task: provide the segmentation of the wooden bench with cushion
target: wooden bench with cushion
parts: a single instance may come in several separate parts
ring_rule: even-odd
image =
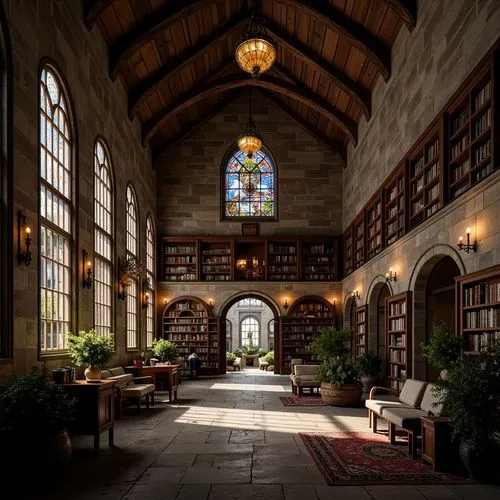
[[[117,416],[121,416],[123,407],[127,400],[135,400],[136,402],[138,413],[140,412],[142,398],[145,398],[146,408],[149,408],[150,403],[154,407],[154,395],[155,387],[153,377],[148,376],[142,377],[133,377],[132,374],[127,374],[122,367],[109,368],[111,369],[102,370],[101,375],[103,379],[115,380],[116,402]]]

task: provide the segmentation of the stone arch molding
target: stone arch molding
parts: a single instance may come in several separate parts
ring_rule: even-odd
[[[368,305],[371,303],[372,299],[371,295],[375,292],[380,290],[382,288],[377,285],[387,285],[389,289],[391,296],[394,295],[394,291],[391,282],[387,282],[385,276],[379,274],[374,277],[369,285],[366,293],[366,297],[365,304]]]
[[[457,250],[451,246],[446,244],[436,244],[424,252],[417,261],[412,271],[409,282],[408,290],[415,291],[418,280],[422,270],[424,267],[429,265],[429,261],[435,262],[445,256],[449,256],[457,265],[462,275],[466,274],[466,269],[463,261]]]
[[[281,315],[281,311],[279,306],[273,298],[264,293],[256,291],[251,290],[244,292],[238,292],[232,295],[224,301],[219,309],[220,313],[219,316],[226,315],[230,307],[235,303],[242,299],[251,297],[252,298],[262,299],[271,309],[276,319]]]

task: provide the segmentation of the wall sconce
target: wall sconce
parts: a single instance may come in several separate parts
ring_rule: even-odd
[[[144,291],[143,298],[142,307],[143,309],[147,309],[149,307],[150,303],[150,294],[147,290],[145,293]]]
[[[358,290],[357,289],[352,291],[351,292],[351,297],[355,298],[356,299],[360,299],[360,294]]]
[[[285,310],[286,311],[289,307],[288,301],[286,297],[284,300],[283,307]]]
[[[31,243],[32,241],[30,236],[31,232],[30,227],[26,223],[26,217],[20,210],[18,213],[18,263],[21,264],[30,265],[32,259],[32,255],[30,249]],[[24,250],[22,250],[22,244],[24,241]]]
[[[92,288],[93,281],[92,278],[92,263],[88,257],[88,252],[84,248],[82,251],[82,272],[83,276],[82,281],[82,288]]]
[[[213,308],[213,301],[210,297],[208,304],[210,310],[214,309]]]
[[[392,282],[390,281],[396,282],[397,280],[396,273],[397,272],[393,271],[392,266],[387,274],[386,272],[385,278],[386,282]]]
[[[164,297],[163,302],[165,308],[167,306],[167,302],[168,302],[167,298],[165,298]]]
[[[471,250],[475,252],[477,251],[477,244],[475,240],[472,244],[470,241],[470,235],[471,231],[470,227],[466,227],[466,243],[463,242],[463,237],[459,235],[459,240],[457,245],[459,249],[464,251],[469,254]]]
[[[151,285],[151,281],[149,277],[150,276],[143,278],[142,284],[143,294],[142,303],[142,307],[143,309],[147,309],[149,307],[150,303],[151,293],[150,295]]]

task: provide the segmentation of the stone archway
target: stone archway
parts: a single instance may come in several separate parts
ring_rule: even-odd
[[[455,265],[459,276],[466,273],[464,264],[460,256],[456,250],[448,245],[435,245],[424,253],[418,260],[412,272],[410,280],[410,288],[413,292],[412,345],[412,377],[424,380],[427,380],[427,364],[425,358],[421,355],[420,344],[426,342],[427,338],[428,325],[427,318],[427,287],[431,274],[440,261],[444,259],[451,260]]]

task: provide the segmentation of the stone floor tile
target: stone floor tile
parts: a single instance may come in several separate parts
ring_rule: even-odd
[[[252,467],[252,483],[264,483],[297,484],[310,484],[319,483],[322,481],[322,477],[316,466],[312,465],[283,465],[283,461],[281,465],[276,465],[270,464],[262,466]],[[290,463],[287,458],[287,463]]]
[[[448,485],[447,488],[461,498],[467,500],[498,500],[500,497],[500,487],[498,486],[478,484],[479,485]]]
[[[328,486],[323,484],[321,485],[315,485],[315,489],[318,496],[319,500],[330,500],[334,498],[341,500],[371,500],[372,498],[363,486]],[[389,496],[387,500],[390,500]]]
[[[189,468],[188,468],[182,479],[182,484],[235,484],[250,483],[251,479],[251,469],[249,466],[245,467],[216,467],[194,466]]]
[[[167,454],[229,454],[233,453],[242,454],[251,454],[254,446],[250,444],[234,444],[236,445],[221,443],[212,443],[198,444],[189,443],[185,444],[179,443],[173,443],[162,453]]]
[[[288,464],[298,465],[305,466],[312,466],[313,462],[309,455],[301,454],[288,454],[284,456],[275,455],[267,454],[253,454],[253,467],[261,467],[283,465],[284,461]]]
[[[242,485],[233,485],[221,484],[219,485],[213,485],[210,492],[209,500],[284,500],[283,490],[281,485],[258,485],[254,484]]]
[[[246,455],[242,454],[223,454],[212,455],[204,454],[202,455],[198,455],[195,460],[193,465],[196,466],[221,467],[227,468],[240,467],[252,467],[252,457],[250,454]],[[176,455],[172,455],[174,458]]]
[[[206,443],[210,435],[210,430],[205,431],[183,431],[177,435],[173,442],[177,444],[180,443],[194,443],[198,444],[202,443]]]
[[[196,456],[195,454],[160,454],[152,465],[152,466],[157,467],[187,467],[191,466],[195,462]]]
[[[285,500],[317,500],[318,498],[315,490],[313,485],[309,484],[284,484],[283,486],[284,496]]]
[[[461,497],[452,491],[447,487],[443,485],[417,485],[416,487],[427,499],[434,500],[457,500]]]
[[[150,467],[139,480],[137,484],[165,486],[166,489],[172,488],[180,483],[188,467]]]
[[[188,485],[184,484],[180,489],[178,494],[175,498],[175,500],[204,500],[208,499],[211,487],[210,485],[206,484],[200,484]],[[141,500],[149,500],[148,496]]]
[[[159,485],[141,484],[135,484],[122,498],[122,500],[175,500],[178,492],[178,487],[166,488],[164,484]]]
[[[369,495],[376,500],[422,500],[426,497],[414,486],[404,485],[391,485],[371,486],[371,485],[365,487]]]

